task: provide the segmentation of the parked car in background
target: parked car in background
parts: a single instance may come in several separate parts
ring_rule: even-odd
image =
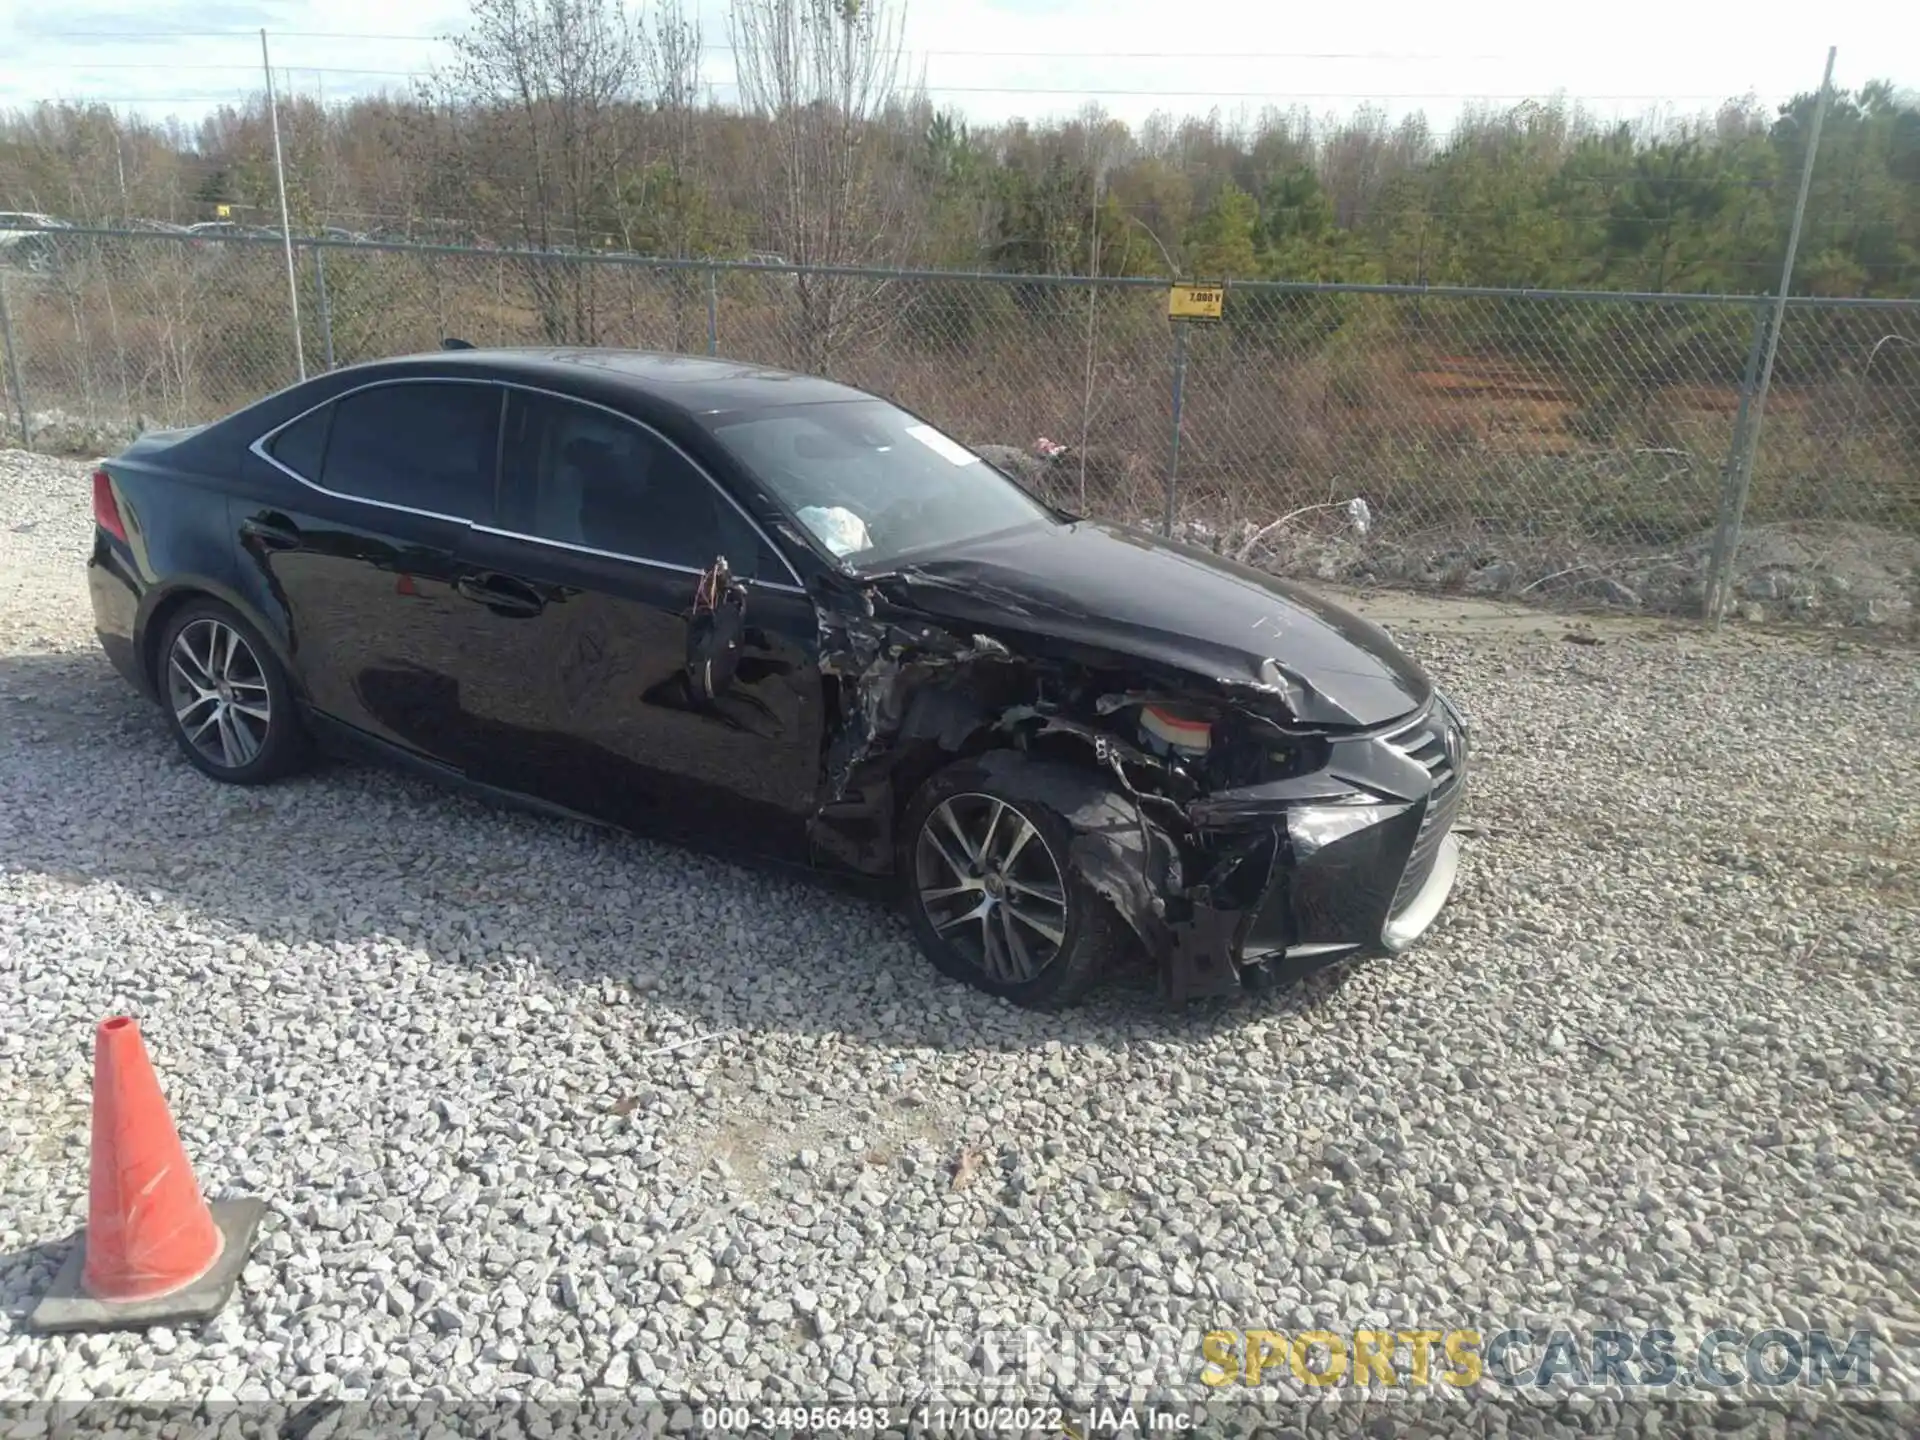
[[[797,285],[798,273],[789,269],[770,269],[756,272],[761,281],[786,286]],[[786,267],[790,263],[784,255],[768,252],[750,252],[745,257],[746,262],[752,265],[771,267]]]
[[[186,228],[186,244],[198,269],[203,273],[223,272],[229,266],[250,267],[267,263],[274,252],[259,241],[280,241],[280,233],[274,229],[228,220],[195,223]]]
[[[188,236],[188,227],[182,224],[143,218],[103,220],[97,233],[74,236],[62,246],[62,263],[96,263],[106,266],[115,277],[131,277],[145,267],[179,260],[186,247],[178,243]]]
[[[206,221],[186,226],[186,235],[199,244],[213,244],[232,239],[278,239],[280,232],[272,228],[245,224],[229,220]]]
[[[1304,589],[1205,551],[1056,511],[919,416],[843,384],[726,361],[614,351],[456,349],[325,373],[202,428],[145,435],[94,474],[96,532],[87,572],[100,642],[125,678],[157,700],[185,758],[214,779],[249,785],[289,773],[315,742],[379,755],[475,788],[595,820],[866,877],[897,887],[922,950],[940,970],[1024,1005],[1069,1003],[1133,948],[1145,948],[1172,999],[1226,993],[1335,958],[1400,951],[1432,925],[1453,885],[1468,736],[1460,714],[1383,631]]]
[[[57,263],[60,237],[56,232],[69,228],[65,222],[41,213],[0,211],[0,265],[38,272],[50,269]]]

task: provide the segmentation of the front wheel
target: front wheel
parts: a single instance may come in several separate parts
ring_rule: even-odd
[[[901,830],[899,863],[910,920],[921,949],[940,972],[1029,1008],[1062,1008],[1076,1002],[1108,970],[1124,946],[1123,924],[1108,903],[1070,865],[1073,834],[1064,817],[1021,783],[1024,763],[988,766],[972,760],[958,762],[930,778],[909,805]]]

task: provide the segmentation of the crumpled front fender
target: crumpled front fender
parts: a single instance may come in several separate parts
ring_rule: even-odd
[[[1197,891],[1204,904],[1187,897],[1170,903],[1166,896],[1181,892],[1179,848],[1160,826],[1143,817],[1130,800],[1114,791],[1102,773],[1061,763],[1034,760],[1011,750],[982,755],[980,765],[1009,796],[1028,796],[1061,814],[1075,835],[1068,860],[1071,869],[1114,908],[1158,963],[1163,994],[1173,1002],[1233,992],[1240,986],[1234,959],[1241,938],[1272,878],[1273,847],[1262,853],[1257,840],[1220,859],[1211,870],[1218,881]]]

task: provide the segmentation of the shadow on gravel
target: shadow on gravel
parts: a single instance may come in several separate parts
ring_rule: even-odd
[[[1166,1009],[1144,967],[1117,976],[1075,1011],[1050,1015],[1022,1011],[939,977],[918,955],[904,920],[887,905],[832,882],[490,804],[396,771],[329,761],[310,774],[261,789],[217,786],[180,758],[155,708],[135,694],[96,651],[0,656],[0,873],[32,873],[70,884],[103,880],[180,907],[218,927],[292,941],[387,942],[492,973],[505,963],[472,937],[506,916],[516,953],[531,957],[562,979],[588,985],[625,981],[704,1026],[825,1034],[878,1047],[980,1045],[1012,1049],[1143,1040],[1188,1041],[1324,1003],[1354,971],[1339,965],[1263,993]],[[585,923],[566,877],[619,875],[643,916],[650,896],[683,894],[691,881],[712,898],[718,914],[670,956],[640,958],[659,926],[618,931]],[[789,915],[811,909],[815,931],[844,938],[842,952],[809,960],[796,955]],[[301,923],[317,903],[322,921]]]
[[[16,1335],[25,1329],[29,1316],[53,1280],[58,1268],[66,1259],[75,1238],[69,1234],[53,1241],[38,1242],[0,1255],[0,1315],[12,1322],[11,1329]]]

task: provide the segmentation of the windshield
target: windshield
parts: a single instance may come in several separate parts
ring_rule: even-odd
[[[1051,522],[1051,514],[1015,484],[956,441],[891,404],[878,400],[829,403],[771,409],[728,418],[712,428],[717,440],[774,492],[830,551],[861,570],[883,568],[905,553],[1018,527]]]

